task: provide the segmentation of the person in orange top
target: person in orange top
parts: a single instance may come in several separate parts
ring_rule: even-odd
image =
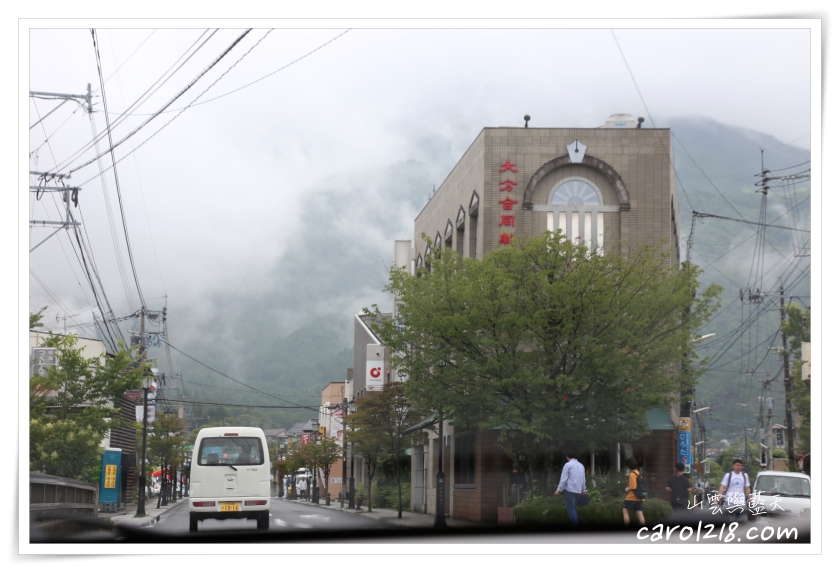
[[[637,487],[637,478],[640,474],[637,462],[631,458],[626,463],[630,471],[629,475],[628,486],[624,489],[627,494],[624,502],[623,513],[623,517],[625,526],[629,526],[630,522],[630,511],[635,511],[641,527],[645,525],[644,515],[643,511],[644,505],[644,500],[636,496],[634,491]]]

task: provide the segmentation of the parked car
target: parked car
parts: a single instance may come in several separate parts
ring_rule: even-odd
[[[763,500],[767,515],[784,515],[804,517],[810,517],[811,498],[810,478],[807,474],[793,472],[771,471],[758,472],[753,489],[754,494],[760,494]]]

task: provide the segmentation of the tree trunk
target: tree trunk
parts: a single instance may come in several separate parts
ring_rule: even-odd
[[[401,487],[399,460],[399,456],[397,456],[394,466],[395,466],[395,470],[397,486],[398,508],[398,518],[401,519],[402,515]]]

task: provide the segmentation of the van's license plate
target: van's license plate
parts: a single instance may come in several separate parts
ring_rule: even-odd
[[[220,511],[224,512],[225,511],[240,511],[240,506],[239,502],[220,502]]]

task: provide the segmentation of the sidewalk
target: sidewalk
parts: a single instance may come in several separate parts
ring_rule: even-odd
[[[381,508],[372,508],[371,512],[367,511],[366,503],[361,510],[353,509],[343,508],[334,499],[328,507],[322,497],[319,501],[319,507],[363,516],[367,518],[379,521],[395,527],[426,528],[432,528],[434,523],[434,514],[417,513],[403,510],[401,519],[397,517],[398,513],[396,510]],[[446,524],[450,527],[474,527],[490,524],[446,517]],[[313,505],[311,502],[298,500],[278,499],[283,502]]]
[[[136,527],[148,526],[157,522],[162,514],[190,498],[186,497],[182,499],[168,500],[168,505],[157,508],[158,498],[146,499],[145,504],[146,517],[135,517],[137,510],[137,504],[132,504],[118,510],[114,513],[108,513],[100,512],[98,517],[110,519],[111,523]]]

